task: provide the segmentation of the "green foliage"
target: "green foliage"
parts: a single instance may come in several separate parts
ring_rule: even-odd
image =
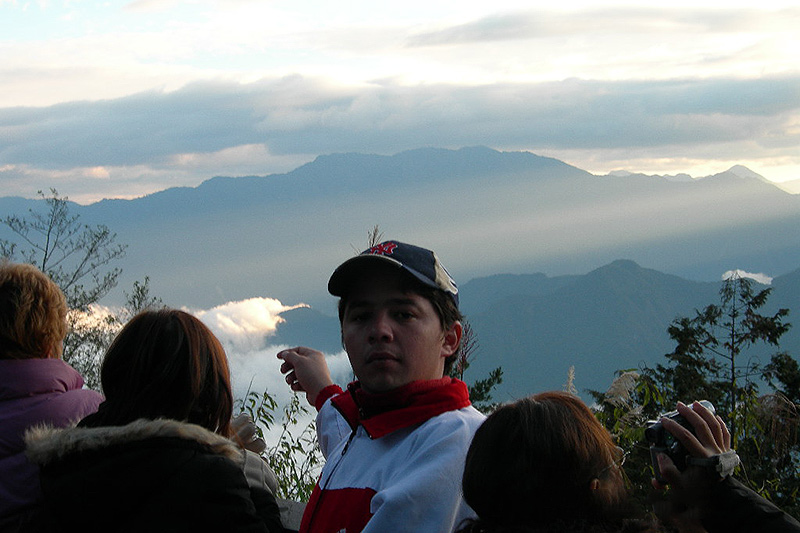
[[[71,310],[67,316],[69,332],[64,342],[65,347],[63,359],[81,374],[87,387],[96,390],[101,390],[100,371],[103,355],[122,325],[114,314],[107,313],[96,313]]]
[[[790,311],[783,308],[773,315],[764,315],[759,312],[765,305],[772,288],[755,291],[751,280],[735,275],[726,280],[721,289],[719,306],[712,304],[696,312],[693,318],[683,317],[676,319],[668,329],[669,336],[676,342],[676,349],[666,356],[669,363],[647,371],[657,381],[668,386],[665,390],[670,391],[669,403],[680,400],[708,398],[717,407],[719,412],[727,416],[733,429],[734,439],[738,438],[737,421],[739,407],[756,390],[763,371],[758,360],[759,351],[765,346],[777,348],[781,337],[791,325],[783,321]],[[743,363],[744,356],[750,358]]]
[[[651,481],[653,473],[649,448],[643,434],[649,420],[654,419],[658,413],[664,411],[665,399],[663,393],[653,381],[632,369],[617,371],[618,376],[606,392],[589,391],[597,403],[593,409],[598,419],[609,431],[619,446],[628,453],[624,469],[632,496],[642,508],[649,508],[647,497],[651,490]]]
[[[738,443],[736,449],[742,459],[742,466],[737,472],[738,476],[756,491],[796,517],[800,517],[800,507],[796,498],[800,490],[800,449],[797,436],[799,419],[798,414],[798,406],[779,393],[760,396],[753,393],[744,399],[735,414],[737,424],[740,429]]]
[[[67,197],[60,197],[56,189],[50,189],[50,195],[46,196],[42,191],[37,192],[45,202],[46,208],[44,212],[29,210],[28,216],[8,215],[1,221],[21,239],[25,246],[6,240],[0,240],[0,255],[13,260],[18,255],[26,262],[33,264],[48,275],[64,291],[70,309],[87,310],[89,305],[98,301],[116,286],[121,269],[110,265],[125,255],[126,246],[115,243],[116,235],[103,225],[91,226],[80,224],[79,215],[71,214]]]
[[[111,265],[125,255],[126,245],[116,244],[116,235],[103,225],[91,226],[81,224],[79,215],[71,213],[68,198],[60,196],[55,189],[50,189],[49,197],[39,190],[39,196],[46,202],[44,211],[29,210],[27,216],[9,215],[0,220],[20,238],[19,243],[0,238],[0,255],[13,261],[20,260],[34,265],[49,276],[64,292],[68,306],[68,334],[64,341],[63,359],[83,376],[87,386],[96,390],[100,389],[99,370],[102,356],[123,323],[137,312],[148,308],[163,307],[161,300],[150,295],[148,277],[141,283],[135,281],[131,294],[126,293],[126,306],[117,314],[104,311],[94,306],[116,286],[122,270]]]
[[[771,292],[769,288],[756,292],[750,280],[732,276],[720,290],[720,303],[695,311],[695,317],[678,317],[667,330],[676,345],[674,351],[666,355],[667,363],[643,368],[640,373],[622,371],[606,393],[592,393],[599,406],[596,415],[615,437],[620,446],[631,452],[625,469],[637,497],[646,494],[652,474],[649,453],[642,434],[647,421],[675,408],[676,401],[711,400],[730,429],[734,446],[743,461],[735,474],[759,493],[796,517],[800,516],[800,504],[796,501],[800,491],[800,444],[798,440],[798,394],[800,390],[800,371],[796,360],[780,350],[771,356],[769,364],[762,366],[757,357],[765,347],[778,350],[780,338],[791,325],[784,321],[790,310],[784,308],[771,315],[760,314]],[[775,393],[763,395],[761,389],[768,385]]]
[[[278,481],[278,497],[295,501],[308,502],[323,463],[323,458],[318,445],[314,420],[304,425],[303,418],[309,414],[309,409],[301,403],[300,397],[294,393],[289,403],[282,409],[280,419],[276,422],[277,402],[266,390],[262,393],[248,392],[245,398],[236,402],[238,409],[249,414],[256,424],[258,436],[264,439],[264,431],[268,431],[279,424],[280,431],[276,442],[265,451],[265,456]]]
[[[486,414],[490,413],[496,409],[498,405],[493,399],[492,392],[498,385],[502,383],[502,378],[503,372],[500,366],[491,371],[487,378],[476,380],[473,384],[468,385],[470,401],[478,410]]]
[[[501,366],[496,369],[492,370],[487,378],[477,380],[472,385],[468,385],[470,399],[473,406],[480,411],[488,414],[498,406],[493,400],[492,392],[502,381],[503,372]],[[457,358],[450,370],[449,376],[463,381],[464,374],[474,357],[474,353],[478,346],[477,336],[466,318],[462,323],[463,329],[461,342]]]
[[[125,322],[137,314],[146,310],[160,309],[165,307],[161,298],[151,295],[150,290],[150,280],[149,276],[145,276],[144,280],[140,283],[139,281],[134,281],[131,293],[125,292],[126,303],[122,313],[118,317],[121,321]]]
[[[797,361],[788,354],[784,352],[780,352],[772,356],[770,363],[765,368],[764,377],[767,381],[770,387],[784,395],[787,399],[795,404],[800,404],[800,366]]]

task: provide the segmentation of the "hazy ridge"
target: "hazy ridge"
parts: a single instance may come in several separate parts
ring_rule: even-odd
[[[696,282],[642,267],[629,260],[619,260],[583,275],[549,277],[542,274],[522,275],[498,275],[471,280],[460,288],[462,308],[477,336],[478,347],[467,375],[468,381],[487,376],[490,370],[499,366],[505,371],[498,399],[505,400],[543,389],[561,389],[567,380],[569,368],[575,366],[575,385],[583,395],[587,389],[606,390],[616,371],[664,362],[663,355],[672,351],[674,347],[666,329],[677,316],[694,316],[694,310],[719,301],[717,296],[723,282]],[[308,309],[299,309],[283,314],[288,323],[279,326],[273,342],[291,344],[311,344],[331,352],[340,350],[337,319]],[[780,308],[790,308],[789,322],[796,324],[783,338],[781,348],[796,357],[800,350],[800,273],[799,269],[773,280],[771,297],[765,312],[773,313]],[[760,346],[754,354],[765,364],[774,351]],[[766,287],[756,283],[756,290]]]
[[[671,349],[665,330],[673,318],[715,301],[721,274],[734,268],[774,276],[772,304],[799,310],[800,196],[790,195],[742,166],[701,179],[621,173],[599,177],[560,161],[524,152],[498,152],[481,146],[456,150],[425,148],[388,156],[345,154],[325,155],[284,175],[213,178],[194,188],[174,188],[133,200],[106,200],[86,206],[72,206],[84,223],[108,225],[128,247],[121,288],[150,275],[152,291],[170,305],[203,308],[258,296],[276,298],[288,305],[305,302],[313,307],[286,312],[277,339],[316,345],[333,351],[339,348],[334,302],[325,292],[326,278],[337,264],[365,246],[367,231],[377,223],[389,238],[411,241],[435,249],[461,285],[463,306],[479,337],[480,349],[471,373],[478,376],[499,365],[506,369],[505,395],[520,395],[535,389],[560,387],[566,379],[566,368],[575,364],[579,388],[602,388],[608,384],[612,370],[654,361]],[[0,214],[24,213],[38,201],[1,197]],[[786,335],[789,353],[798,354],[798,328]],[[121,300],[121,289],[109,298],[109,304]],[[0,237],[10,237],[5,228],[0,228]]]

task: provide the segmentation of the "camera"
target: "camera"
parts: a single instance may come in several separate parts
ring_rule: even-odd
[[[661,475],[657,460],[658,453],[664,453],[671,459],[679,471],[683,471],[686,467],[687,452],[681,443],[670,433],[665,429],[660,421],[655,420],[648,422],[648,426],[645,430],[645,438],[650,444],[650,449],[651,459],[656,479],[663,484],[668,483]],[[676,411],[672,411],[661,416],[670,419],[676,422],[684,427],[694,434],[694,429],[688,421]],[[714,413],[715,409],[712,403],[706,400],[698,402],[712,413]]]

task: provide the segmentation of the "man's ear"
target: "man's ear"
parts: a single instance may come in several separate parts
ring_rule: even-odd
[[[595,478],[590,481],[590,490],[594,491],[600,488],[600,482],[598,478]]]
[[[449,357],[457,352],[463,333],[463,327],[460,321],[455,321],[450,327],[444,331],[442,351],[442,357]]]

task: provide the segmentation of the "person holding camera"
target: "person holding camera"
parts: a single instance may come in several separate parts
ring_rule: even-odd
[[[655,533],[659,532],[704,533],[799,533],[800,523],[730,476],[740,459],[730,447],[730,435],[723,421],[699,401],[689,406],[679,403],[676,412],[661,417],[657,428],[648,428],[649,433],[659,435],[652,452],[656,477],[652,483],[658,490],[670,489],[654,509],[661,522],[648,518],[644,509],[637,509],[629,498],[622,471],[625,453],[615,446],[611,436],[580,398],[564,391],[540,393],[500,407],[490,415],[476,433],[468,451],[462,482],[464,499],[479,516],[460,525],[459,533]]]
[[[676,455],[660,451],[654,454],[656,477],[653,481],[654,488],[663,489],[669,486],[668,498],[655,504],[655,511],[661,520],[674,526],[682,533],[689,533],[697,531],[711,533],[800,533],[800,523],[792,517],[732,477],[733,469],[739,464],[738,455],[730,448],[731,436],[723,420],[700,402],[694,402],[691,407],[679,402],[676,413],[688,423],[683,425],[674,417],[663,417],[659,422],[682,446],[685,451],[677,456],[679,465],[669,455]],[[685,456],[685,464],[679,464]]]

